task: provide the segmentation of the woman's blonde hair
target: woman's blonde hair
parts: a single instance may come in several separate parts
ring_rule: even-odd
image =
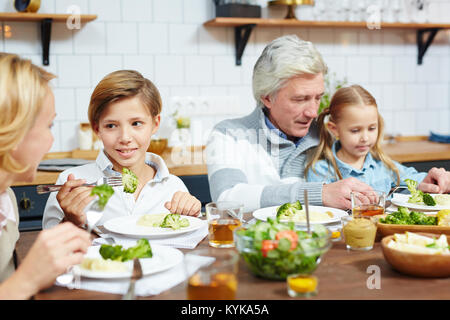
[[[135,97],[135,96],[139,97],[144,106],[148,109],[153,118],[160,114],[162,107],[162,102],[160,94],[155,85],[149,80],[143,77],[139,72],[132,70],[118,70],[107,75],[98,83],[91,96],[88,112],[88,117],[92,128],[96,127],[104,110],[112,103],[116,102],[121,99]]]
[[[320,138],[320,142],[316,150],[314,155],[305,168],[305,176],[310,168],[315,172],[314,167],[318,160],[324,159],[333,167],[335,174],[337,180],[343,179],[342,175],[338,167],[332,151],[332,147],[334,139],[329,131],[325,122],[328,115],[331,122],[338,123],[343,110],[348,106],[360,105],[365,106],[372,106],[378,109],[376,100],[369,92],[359,85],[352,85],[352,86],[341,88],[336,91],[331,100],[329,107],[323,110],[319,116],[317,121]],[[377,110],[378,120],[378,133],[375,145],[371,148],[370,152],[375,159],[381,160],[386,167],[391,170],[393,176],[397,181],[398,186],[400,183],[400,177],[398,169],[390,158],[382,149],[381,142],[383,138],[384,122],[379,112]]]
[[[7,171],[15,173],[20,173],[26,171],[28,167],[21,167],[11,155],[11,151],[22,141],[24,137],[34,124],[34,122],[41,108],[49,87],[49,81],[56,76],[35,65],[29,59],[23,59],[14,54],[0,53],[0,158],[0,168]]]

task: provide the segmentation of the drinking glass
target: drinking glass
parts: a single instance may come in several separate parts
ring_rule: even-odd
[[[235,300],[238,282],[237,277],[239,254],[233,249],[218,250],[214,248],[207,248],[205,249],[199,249],[186,253],[184,259],[185,272],[188,279],[187,284],[187,296],[189,300]],[[202,267],[198,268],[199,264]]]
[[[234,246],[233,230],[241,225],[243,214],[243,206],[241,203],[230,201],[221,201],[219,202],[215,202],[209,203],[205,206],[208,225],[209,245],[216,248],[229,248]]]
[[[374,244],[377,230],[376,223],[372,217],[366,216],[360,216],[356,217],[348,216],[341,217],[343,229],[343,234],[347,249],[363,251],[371,250]]]
[[[368,216],[383,215],[385,209],[386,194],[381,191],[366,191],[362,192],[351,192],[352,213],[354,217],[361,216]]]

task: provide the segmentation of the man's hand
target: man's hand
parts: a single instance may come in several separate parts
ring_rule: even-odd
[[[424,192],[429,193],[450,193],[450,172],[442,168],[432,168],[422,182],[419,184],[418,189]]]
[[[351,177],[346,179],[340,180],[336,182],[324,185],[322,191],[322,202],[324,206],[325,206],[343,209],[351,209],[351,192],[354,191],[362,192],[369,191],[373,191],[373,189],[368,185],[355,178]]]

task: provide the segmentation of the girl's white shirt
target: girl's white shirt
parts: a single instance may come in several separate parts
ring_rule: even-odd
[[[176,191],[189,192],[181,179],[169,173],[169,171],[163,159],[159,156],[155,154],[147,152],[145,162],[156,170],[155,176],[152,180],[148,181],[142,189],[137,200],[133,199],[135,195],[123,192],[123,187],[113,187],[115,192],[106,205],[103,216],[97,225],[102,225],[110,219],[122,216],[165,213],[170,213],[163,205],[171,200]],[[63,171],[57,179],[56,184],[64,184],[67,180],[68,174],[73,174],[76,179],[84,179],[89,183],[95,182],[104,177],[121,176],[121,174],[113,170],[113,166],[111,162],[105,154],[103,150],[101,150],[95,162]],[[44,229],[50,228],[60,223],[64,216],[64,214],[56,198],[56,193],[51,193],[49,197],[44,211],[43,224]]]

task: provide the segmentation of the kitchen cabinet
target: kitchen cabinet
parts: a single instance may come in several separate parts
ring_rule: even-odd
[[[241,59],[247,43],[252,31],[255,27],[287,27],[310,28],[367,28],[367,22],[351,22],[329,21],[306,21],[291,19],[275,19],[253,18],[238,18],[218,17],[204,23],[204,27],[231,27],[235,28],[235,43],[236,65],[241,65]],[[435,36],[439,30],[450,29],[450,24],[432,23],[387,23],[383,22],[379,25],[381,29],[411,29],[416,30],[416,35],[418,50],[418,64],[422,64],[423,58],[428,48],[431,44]]]

